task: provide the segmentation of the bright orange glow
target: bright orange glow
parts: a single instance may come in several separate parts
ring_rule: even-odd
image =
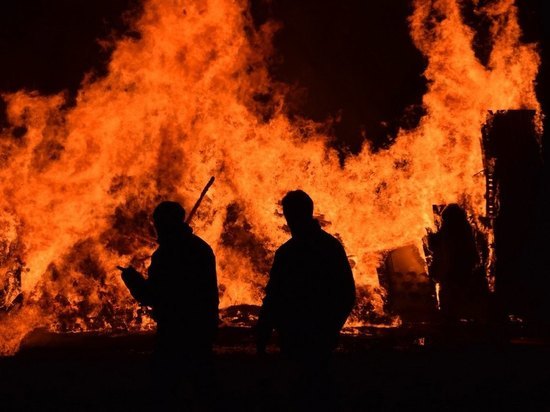
[[[477,11],[490,17],[493,48],[487,68],[477,60],[472,49],[473,31],[462,21],[456,0],[416,0],[410,22],[412,40],[429,61],[425,74],[429,84],[422,101],[427,113],[414,131],[401,131],[390,149],[373,154],[367,144],[358,155],[348,157],[343,167],[314,122],[292,122],[285,114],[284,93],[276,94],[271,119],[264,121],[253,95],[272,89],[264,58],[271,52],[270,39],[275,27],[269,23],[254,33],[244,0],[146,0],[142,17],[134,23],[142,38],[118,41],[105,78],[83,84],[74,107],[66,109],[64,96],[44,97],[25,90],[5,96],[10,124],[28,128],[23,138],[13,138],[9,132],[0,138],[0,285],[6,285],[19,270],[24,297],[22,306],[0,316],[0,353],[13,353],[26,333],[39,325],[58,330],[112,329],[123,323],[129,330],[150,327],[150,320],[140,324],[136,306],[120,280],[116,265],[133,264],[143,270],[154,245],[147,217],[160,199],[179,199],[188,211],[211,175],[217,178],[192,223],[195,231],[212,245],[217,257],[222,307],[243,303],[259,304],[266,279],[265,270],[276,247],[288,238],[277,202],[287,190],[301,188],[310,194],[327,223],[326,230],[340,236],[354,263],[355,282],[365,291],[362,304],[372,304],[374,312],[382,314],[382,296],[376,272],[383,251],[409,244],[420,245],[427,228],[433,227],[432,205],[460,202],[475,219],[485,214],[485,186],[480,143],[482,125],[488,110],[529,108],[541,110],[533,89],[540,59],[533,45],[521,44],[516,8],[511,0],[501,0]],[[228,221],[239,230],[238,236],[226,236]]]

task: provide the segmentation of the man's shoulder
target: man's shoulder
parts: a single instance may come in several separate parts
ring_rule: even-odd
[[[328,247],[343,248],[341,241],[336,237],[325,231],[320,229],[314,238],[316,243],[317,242]],[[295,239],[291,238],[284,243],[276,250],[276,254],[283,255],[292,251],[297,245]]]
[[[291,238],[284,243],[276,250],[275,255],[276,256],[282,256],[288,253],[293,247],[294,242],[292,238]]]
[[[319,235],[321,240],[327,244],[331,244],[338,247],[342,247],[342,244],[340,240],[335,236],[321,229]]]
[[[206,254],[214,254],[212,249],[210,245],[208,243],[198,236],[194,234],[191,234],[190,238],[190,242],[192,245],[194,249],[195,249],[199,252]]]
[[[290,250],[293,246],[295,242],[294,243],[294,239],[290,238],[284,243],[280,246],[279,246],[275,252],[276,253],[284,253]]]

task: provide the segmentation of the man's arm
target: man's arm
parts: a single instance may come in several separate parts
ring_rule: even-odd
[[[147,280],[134,268],[132,266],[125,268],[119,268],[122,272],[121,276],[123,281],[129,290],[132,296],[141,304],[147,306],[151,306],[151,297],[150,288]]]
[[[338,319],[335,321],[339,324],[336,326],[340,329],[345,323],[353,308],[355,303],[356,295],[355,284],[351,267],[344,248],[340,243],[337,251],[337,255],[335,260],[337,264],[335,270],[337,274],[337,279],[335,291],[337,294],[337,305]]]
[[[208,255],[206,264],[207,270],[206,277],[208,284],[206,285],[207,289],[208,297],[208,311],[213,323],[213,329],[217,328],[219,320],[219,296],[217,280],[216,265],[215,257],[214,252],[210,250]]]
[[[275,318],[278,308],[280,275],[280,257],[278,251],[275,255],[274,261],[270,271],[269,280],[265,289],[266,293],[260,311],[258,321],[256,326],[257,350],[259,354],[265,353],[266,346],[275,325]]]

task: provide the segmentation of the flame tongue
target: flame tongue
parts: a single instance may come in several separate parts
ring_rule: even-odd
[[[479,62],[472,49],[473,31],[463,23],[457,1],[415,1],[410,23],[412,39],[429,60],[425,75],[430,86],[423,99],[426,114],[415,131],[401,131],[391,149],[373,154],[366,145],[358,155],[348,157],[343,167],[314,122],[294,122],[285,116],[282,93],[274,93],[267,121],[253,96],[273,89],[264,60],[270,51],[270,38],[275,26],[268,24],[254,32],[243,1],[211,0],[207,2],[146,1],[143,14],[135,24],[142,38],[118,41],[105,78],[82,85],[75,107],[65,108],[63,95],[45,97],[22,91],[5,96],[9,123],[25,134],[8,132],[0,138],[0,188],[0,285],[13,285],[13,278],[20,276],[24,300],[0,318],[0,351],[13,352],[25,332],[41,324],[68,330],[148,327],[119,280],[115,265],[131,263],[143,269],[154,246],[148,215],[159,199],[179,199],[189,210],[209,175],[219,180],[209,192],[193,222],[194,230],[212,245],[217,255],[222,306],[258,303],[273,250],[287,238],[277,203],[287,189],[303,188],[315,199],[317,213],[325,215],[327,230],[340,236],[353,259],[356,282],[366,291],[374,312],[382,315],[382,298],[376,274],[381,251],[412,243],[419,244],[426,227],[432,227],[432,205],[460,201],[475,218],[484,214],[484,185],[480,141],[481,127],[488,109],[532,108],[540,111],[533,84],[540,60],[533,46],[521,44],[516,8],[511,0],[500,0],[478,10],[491,20],[492,50],[487,67]],[[10,292],[2,292],[0,305],[13,307]]]

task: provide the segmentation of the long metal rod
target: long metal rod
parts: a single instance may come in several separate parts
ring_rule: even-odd
[[[202,191],[199,198],[189,213],[185,222],[188,223],[190,222],[207,192],[214,182],[215,178],[216,177],[212,176]]]

